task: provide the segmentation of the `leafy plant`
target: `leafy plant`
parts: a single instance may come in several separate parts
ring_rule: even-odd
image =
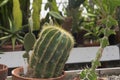
[[[102,1],[98,0],[94,0],[95,5],[97,5],[97,7],[100,13],[99,14],[100,18],[101,16],[99,23],[101,24],[98,26],[102,26],[104,31],[103,30],[104,34],[103,32],[104,35],[100,42],[100,48],[99,48],[95,58],[92,62],[92,64],[91,68],[87,69],[84,69],[80,74],[80,78],[84,80],[97,80],[97,75],[95,71],[98,66],[100,66],[100,59],[101,59],[104,48],[109,45],[109,41],[108,39],[111,34],[115,34],[114,28],[113,30],[112,27],[119,24],[117,22],[113,15],[115,15],[115,11],[117,6],[120,6],[120,1],[118,0],[113,1],[111,0],[100,0]]]
[[[30,9],[31,11],[30,6],[30,0],[26,0],[22,1],[24,0],[19,0],[22,13],[23,19],[22,17],[23,25],[24,25],[28,24],[28,20],[30,15]]]
[[[9,0],[3,0],[5,1],[0,1],[0,7],[5,5]]]
[[[22,29],[22,13],[21,12],[19,0],[13,0],[13,7],[11,8],[13,8],[12,12],[13,10],[12,14],[13,15],[9,17],[8,15],[6,18],[7,20],[8,18],[9,24],[8,22],[9,26],[7,29],[6,26],[0,26],[1,31],[2,29],[3,35],[0,39],[1,41],[1,45],[2,45],[8,41],[11,43],[12,43],[13,49],[14,51],[15,47],[16,41],[18,41],[22,43],[23,43],[23,37],[19,35],[21,34],[19,34],[21,29]]]
[[[12,44],[13,50],[15,49],[15,45],[18,44],[22,43],[23,45],[23,37],[19,34],[25,34],[21,32],[23,31],[21,29],[17,31],[15,31],[14,27],[13,22],[10,21],[10,29],[7,29],[1,26],[0,27],[1,31],[2,29],[2,34],[3,34],[1,38],[0,37],[1,45],[0,43],[1,46],[5,44]]]
[[[93,22],[86,22],[84,23],[83,21],[83,27],[81,27],[81,29],[86,31],[86,34],[84,34],[85,39],[89,40],[89,41],[93,40],[91,41],[95,41],[99,42],[101,34],[102,34],[102,30],[100,26],[95,25],[95,23]]]
[[[56,1],[57,0],[47,0],[47,2],[45,6],[45,10],[49,9],[49,11],[59,12],[58,7]]]
[[[97,42],[98,44],[102,35],[103,35],[102,26],[99,26],[97,22],[97,21],[99,18],[98,14],[99,16],[99,12],[97,8],[96,8],[94,3],[93,2],[95,1],[90,0],[86,0],[83,5],[86,11],[86,13],[82,13],[85,15],[84,20],[83,24],[82,22],[82,27],[79,29],[86,31],[84,35],[85,41],[90,42],[88,43],[93,42]]]
[[[55,24],[59,24],[60,26],[62,21],[63,23],[64,19],[64,18],[59,10],[59,8],[56,1],[58,0],[47,0],[47,2],[44,8],[46,9],[44,10],[49,10],[46,16],[46,18],[45,18],[48,23],[52,20],[52,22]]]
[[[0,21],[0,25],[6,27],[4,28],[9,28],[9,18],[12,18],[12,7],[13,3],[12,5],[12,0],[10,1],[8,0],[7,3],[5,0],[1,3],[1,4],[5,2],[6,2],[6,3],[0,7],[0,17],[1,15]]]
[[[40,31],[41,30],[43,25],[48,22],[48,24],[50,20],[50,16],[54,22],[57,23],[56,20],[56,19],[60,20],[58,19],[62,20],[61,19],[63,20],[63,18],[59,13],[58,7],[56,1],[57,0],[47,0],[47,4],[46,2],[44,9],[46,10],[50,10],[49,11],[46,16],[45,19],[40,20],[42,19],[40,19],[41,15],[40,15],[42,3],[42,0],[33,0],[32,7],[33,12],[31,13],[33,24],[33,30],[36,31],[34,30],[39,30]]]

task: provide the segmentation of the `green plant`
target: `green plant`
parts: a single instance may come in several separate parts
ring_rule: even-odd
[[[33,0],[32,7],[33,11],[32,15],[33,27],[34,30],[37,30],[41,29],[40,26],[40,14],[41,10],[42,0]]]
[[[30,57],[28,56],[24,56],[25,58],[29,58],[28,63],[28,73],[32,72],[30,73],[32,74],[26,74],[29,76],[40,78],[46,78],[57,77],[61,75],[66,61],[68,58],[70,50],[72,49],[74,45],[74,41],[72,36],[67,32],[61,28],[57,26],[53,26],[47,25],[49,26],[44,26],[44,27],[41,32],[40,31],[39,37],[36,41],[33,48],[32,53]],[[27,40],[29,39],[25,37],[25,42],[29,41]],[[28,43],[24,43],[24,45],[28,46]],[[30,49],[29,47],[28,51]],[[24,54],[27,55],[27,53]]]
[[[43,2],[42,4],[42,0],[33,0],[32,7],[33,13],[31,10],[32,13],[31,14],[33,25],[34,26],[32,26],[34,31],[41,31],[43,25],[48,22],[49,24],[50,18],[51,17],[55,17],[56,19],[56,16],[58,20],[58,18],[62,19],[61,18],[63,19],[58,12],[59,12],[57,5],[56,0],[47,0],[47,4],[46,2],[44,9],[45,7],[45,10],[49,9],[49,11],[44,19],[40,19],[41,17],[40,13],[41,15],[41,9]],[[53,20],[55,20],[54,18]]]
[[[51,11],[59,12],[58,7],[56,1],[57,0],[47,0],[47,2],[45,6],[45,10],[49,9]]]
[[[30,16],[30,0],[26,0],[22,1],[24,0],[19,0],[20,4],[20,6],[22,13],[22,25],[24,25],[28,24],[28,20]]]
[[[86,31],[85,35],[84,33],[84,38],[88,40],[89,41],[94,41],[99,42],[101,34],[102,34],[102,28],[99,26],[95,25],[95,23],[93,22],[86,22],[88,23],[84,22],[86,23],[83,22],[83,27],[81,27],[81,29]]]
[[[58,0],[47,0],[47,4],[46,2],[44,9],[47,10],[49,10],[44,20],[44,22],[48,22],[48,24],[51,20],[53,24],[56,24],[61,25],[61,24],[64,20],[64,18],[60,11],[59,10],[59,6],[58,6],[56,1]],[[42,24],[43,24],[43,23],[42,22]]]
[[[32,6],[32,10],[34,11],[32,11],[29,9],[30,5],[30,0],[4,0],[5,1],[1,1],[0,8],[0,18],[1,16],[0,23],[0,27],[2,35],[1,33],[0,37],[1,35],[0,40],[1,41],[0,44],[2,45],[8,41],[11,43],[12,43],[13,49],[14,51],[15,44],[18,43],[23,43],[23,37],[28,30],[28,20],[31,15],[33,24],[31,23],[34,31],[35,30],[39,30],[40,28],[40,14],[42,2],[42,0],[33,0]]]
[[[72,33],[78,33],[80,30],[81,24],[83,20],[83,19],[82,15],[81,17],[83,9],[79,7],[84,3],[85,0],[69,0],[68,3],[68,5],[66,9],[66,13],[67,17],[71,17],[72,19],[72,24],[71,28],[70,28]]]
[[[96,42],[99,43],[100,39],[103,34],[102,27],[98,25],[97,21],[99,17],[98,14],[99,16],[99,12],[97,8],[93,6],[95,6],[96,5],[92,2],[95,2],[91,0],[86,0],[83,5],[86,11],[86,13],[84,13],[85,17],[84,18],[84,22],[82,23],[82,27],[79,29],[86,31],[84,35],[85,41],[90,42],[88,43],[92,42]]]
[[[115,15],[115,11],[117,6],[120,6],[120,1],[118,0],[113,1],[111,0],[100,0],[102,1],[98,0],[94,0],[94,2],[97,7],[99,11],[99,16],[101,17],[99,21],[100,24],[98,25],[104,27],[103,29],[103,33],[104,35],[102,39],[100,41],[100,48],[99,48],[95,58],[92,62],[92,64],[91,68],[87,69],[83,69],[85,70],[81,71],[80,76],[81,79],[86,80],[97,80],[97,76],[96,71],[95,71],[98,66],[100,66],[100,59],[101,59],[104,48],[109,45],[109,39],[108,39],[111,34],[115,34],[115,30],[111,28],[114,26],[119,24],[117,22],[113,15]]]
[[[9,0],[3,0],[5,1],[0,1],[0,7],[5,5],[8,1]]]
[[[15,45],[18,44],[22,43],[23,45],[23,37],[19,34],[25,34],[21,32],[23,31],[21,29],[17,31],[15,31],[14,27],[13,22],[10,21],[11,27],[10,25],[10,29],[7,29],[1,26],[0,27],[1,31],[2,29],[2,35],[0,39],[1,43],[0,44],[1,46],[5,44],[12,44],[13,50],[15,49]]]
[[[6,1],[4,0],[3,2],[1,2],[1,4],[2,6],[0,7],[0,15],[1,17],[0,17],[0,25],[5,27],[5,28],[9,28],[9,21],[8,18],[11,18],[12,16],[11,14],[12,14],[12,1],[9,1],[9,0],[6,3],[4,3]],[[3,3],[4,3],[4,4]]]
[[[1,13],[4,13],[2,14],[5,18],[6,15],[6,18],[5,19],[8,24],[6,25],[5,25],[1,23],[0,28],[2,30],[2,34],[3,34],[1,38],[0,37],[1,44],[0,45],[6,44],[6,43],[8,40],[10,44],[11,43],[13,47],[13,51],[15,48],[16,41],[20,41],[18,42],[23,43],[23,38],[24,37],[20,36],[20,32],[22,29],[22,12],[21,12],[19,0],[13,0],[12,13],[9,17],[8,14],[7,10],[6,12],[7,8],[8,7],[2,8],[3,7],[7,5],[5,5],[1,7]],[[9,25],[8,26],[8,27],[5,26]],[[5,16],[4,14],[5,11]],[[3,22],[5,22],[4,20]]]
[[[76,46],[80,46],[83,42],[83,34],[84,34],[83,30],[80,29],[81,26],[84,19],[82,15],[83,9],[82,4],[83,4],[85,0],[68,0],[68,4],[66,8],[65,9],[64,15],[66,16],[64,21],[63,22],[62,27],[68,31],[71,32],[75,39],[76,44],[74,45]]]

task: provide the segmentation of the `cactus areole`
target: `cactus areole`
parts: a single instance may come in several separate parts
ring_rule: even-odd
[[[61,76],[62,74],[65,63],[69,56],[69,54],[74,45],[74,40],[71,34],[68,33],[68,32],[57,26],[44,26],[44,27],[41,32],[40,31],[39,37],[35,43],[33,49],[32,53],[29,60],[28,67],[28,72],[27,72],[30,77],[43,78],[49,78]]]

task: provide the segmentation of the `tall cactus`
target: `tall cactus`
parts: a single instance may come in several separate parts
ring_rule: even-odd
[[[35,30],[37,30],[41,29],[40,26],[40,14],[41,10],[42,0],[33,0],[32,6],[33,8],[32,18],[33,20],[33,27],[34,25],[33,29]]]
[[[33,75],[32,77],[42,78],[46,78],[57,77],[61,75],[62,74],[65,63],[69,56],[70,50],[73,48],[74,44],[74,40],[72,36],[67,32],[61,28],[57,26],[44,26],[44,27],[39,36],[39,37],[36,42],[34,46],[32,54],[29,61],[29,68],[28,70],[32,70]],[[29,72],[31,71],[27,71]]]

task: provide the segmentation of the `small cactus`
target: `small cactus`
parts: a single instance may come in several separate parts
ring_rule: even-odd
[[[30,72],[32,73],[32,77],[42,78],[46,78],[57,77],[61,75],[62,74],[65,63],[69,56],[69,54],[74,45],[74,40],[73,38],[68,32],[57,26],[44,26],[44,27],[39,35],[39,37],[35,43],[33,49],[32,53],[29,60],[28,69],[28,74]],[[33,70],[31,71],[29,71],[29,70]],[[29,75],[31,75],[30,73]]]
[[[36,40],[35,36],[30,30],[29,33],[26,34],[24,38],[24,48],[26,52],[23,54],[24,59],[25,58],[27,58],[28,62],[29,60],[29,51],[32,50],[34,44]]]

